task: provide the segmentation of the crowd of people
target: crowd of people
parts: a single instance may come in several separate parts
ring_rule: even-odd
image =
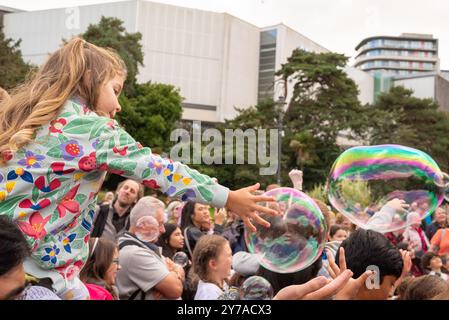
[[[270,270],[261,265],[257,256],[249,252],[244,237],[245,228],[241,218],[230,210],[214,208],[200,203],[164,197],[163,201],[154,196],[143,196],[144,187],[136,181],[128,179],[119,184],[112,200],[106,192],[103,200],[98,201],[94,218],[93,233],[88,242],[89,251],[87,261],[80,271],[79,277],[88,290],[90,300],[146,300],[169,299],[196,300],[226,300],[245,299],[241,292],[245,280],[253,276],[258,276],[268,281],[273,292],[272,299],[437,299],[447,299],[449,292],[449,247],[447,207],[439,207],[434,213],[432,223],[426,226],[422,220],[401,230],[384,234],[371,230],[365,230],[354,225],[343,215],[333,213],[328,206],[317,200],[328,225],[327,242],[323,253],[311,266],[293,273],[278,273]],[[20,229],[5,217],[0,218],[0,297],[26,299],[61,299],[53,290],[50,279],[37,279],[24,273],[22,264],[31,251]],[[310,286],[312,290],[303,296],[300,289]],[[372,279],[378,279],[377,287],[367,285]],[[186,258],[180,262],[174,258],[180,254]],[[377,271],[370,271],[368,266],[377,266]],[[279,187],[271,184],[268,189]]]
[[[324,203],[315,199],[326,221],[327,241],[323,253],[308,267],[292,273],[278,273],[263,266],[256,255],[248,250],[244,232],[255,232],[255,227],[270,228],[267,217],[279,214],[261,203],[274,201],[273,197],[264,196],[262,192],[281,187],[273,184],[260,191],[260,184],[237,190],[230,190],[215,180],[180,163],[160,157],[138,143],[112,119],[121,109],[118,99],[126,76],[125,65],[115,52],[95,46],[76,37],[51,55],[46,63],[25,83],[0,102],[0,299],[45,300],[152,300],[171,299],[194,300],[230,300],[255,298],[241,293],[248,289],[244,282],[255,275],[267,283],[273,292],[263,297],[270,299],[449,299],[449,241],[447,207],[441,206],[432,214],[433,222],[427,225],[411,213],[406,228],[385,234],[366,228],[360,228],[340,213],[335,213]],[[114,192],[108,191],[100,201],[95,200],[107,172],[126,177]],[[290,174],[294,188],[302,191],[302,172],[294,169]],[[160,190],[165,197],[144,196],[146,187]],[[392,205],[402,205],[393,199]]]

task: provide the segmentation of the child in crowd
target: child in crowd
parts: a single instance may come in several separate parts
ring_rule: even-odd
[[[86,285],[90,293],[91,300],[118,300],[119,295],[115,284],[117,272],[120,268],[118,258],[119,255],[117,247],[112,241],[104,238],[91,238],[89,241],[89,257],[80,274],[80,278]]]
[[[449,285],[442,278],[432,275],[425,275],[411,280],[406,289],[403,298],[400,300],[421,300],[444,299],[448,299]]]
[[[440,277],[445,281],[447,282],[449,278],[447,274],[443,273],[442,269],[443,265],[441,257],[437,254],[433,252],[428,252],[421,258],[423,270],[424,269],[430,275],[432,275]]]
[[[348,236],[348,231],[343,226],[339,225],[332,225],[330,228],[329,237],[329,241],[341,241],[345,240]]]
[[[32,251],[31,256],[24,263],[25,271],[36,278],[49,278],[56,293],[64,299],[86,299],[90,295],[76,273],[70,289],[66,285],[66,275],[75,267],[82,268],[88,258],[88,242],[94,217],[97,194],[108,172],[134,179],[153,189],[158,189],[167,195],[212,205],[219,208],[227,207],[240,216],[251,230],[255,230],[253,223],[259,223],[268,228],[269,223],[261,218],[258,213],[277,214],[274,210],[258,205],[259,202],[273,201],[272,197],[256,196],[252,193],[259,188],[259,184],[235,191],[231,191],[210,178],[182,164],[153,154],[150,148],[144,148],[114,121],[116,113],[122,111],[118,99],[128,74],[124,62],[114,51],[98,47],[79,38],[74,38],[52,54],[37,72],[22,85],[11,92],[11,98],[0,100],[0,200],[4,209],[0,213],[15,221],[23,232]]]
[[[230,276],[232,261],[232,251],[227,240],[224,237],[216,235],[205,235],[199,239],[193,253],[193,272],[198,276],[199,280],[194,300],[215,300],[228,289],[228,284],[227,282]]]

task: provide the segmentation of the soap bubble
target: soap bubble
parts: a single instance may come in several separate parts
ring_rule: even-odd
[[[258,276],[252,276],[245,280],[241,286],[240,291],[240,296],[242,300],[271,300],[273,297],[273,289],[271,285],[265,278]]]
[[[278,211],[280,214],[276,216],[269,216],[265,214],[260,214],[263,218],[270,222],[271,226],[268,228],[256,224],[256,233],[251,233],[245,230],[245,238],[249,251],[258,255],[260,264],[267,269],[279,273],[292,273],[306,268],[312,264],[321,254],[326,240],[327,228],[324,217],[316,203],[309,197],[300,191],[290,188],[276,188],[265,193],[264,195],[274,197],[277,201],[262,204]]]
[[[435,161],[427,154],[419,150],[398,145],[379,145],[373,146],[353,147],[342,153],[335,161],[328,178],[327,185],[328,196],[332,205],[352,222],[363,228],[376,230],[383,233],[402,229],[416,222],[416,218],[423,219],[433,212],[443,201],[445,191],[448,187],[449,178],[447,174],[442,173]],[[403,205],[398,207],[398,200],[402,201]],[[413,219],[407,218],[412,213]]]
[[[179,251],[175,253],[172,260],[173,260],[174,263],[179,265],[182,267],[184,267],[188,264],[189,260],[189,259],[186,253],[182,251]]]

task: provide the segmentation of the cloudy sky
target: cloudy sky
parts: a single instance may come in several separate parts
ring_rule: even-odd
[[[449,70],[449,1],[444,0],[291,0],[154,0],[164,3],[219,12],[227,12],[260,27],[272,25],[281,22],[289,26],[330,50],[346,54],[351,57],[355,54],[355,46],[364,38],[375,35],[390,35],[395,36],[404,32],[409,33],[421,33],[432,34],[439,39],[439,54],[441,62],[441,69]],[[109,0],[4,0],[0,0],[0,5],[26,10],[40,10],[108,2],[113,2]]]

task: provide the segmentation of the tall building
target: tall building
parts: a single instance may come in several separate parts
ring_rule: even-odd
[[[359,43],[356,48],[357,54],[355,60],[355,67],[359,68],[364,71],[374,74],[379,73],[392,76],[399,75],[407,75],[435,71],[439,71],[438,44],[438,40],[434,39],[432,35],[404,33],[397,37],[389,36],[377,36],[366,38]]]
[[[25,60],[40,65],[50,53],[56,50],[61,44],[63,39],[69,39],[84,32],[90,24],[97,24],[103,16],[120,18],[123,22],[127,32],[140,32],[142,36],[142,43],[144,55],[144,66],[139,69],[138,82],[148,81],[171,84],[179,88],[183,98],[183,120],[199,120],[210,123],[220,122],[236,117],[235,107],[244,108],[256,105],[259,99],[268,95],[276,99],[273,83],[275,79],[274,70],[278,70],[295,48],[301,48],[312,51],[322,52],[327,50],[304,36],[282,24],[267,28],[260,28],[231,15],[140,0],[127,1],[77,7],[28,12],[9,13],[4,16],[4,31],[7,37],[22,40],[20,49]]]
[[[436,94],[437,87],[442,89],[442,85],[436,85],[445,79],[440,71],[438,51],[438,39],[433,38],[433,35],[423,34],[404,33],[397,37],[391,36],[375,36],[364,39],[356,46],[356,54],[354,67],[369,74],[373,77],[373,99],[376,99],[378,95],[384,92],[388,92],[393,85],[402,85],[415,91],[417,97],[431,96],[439,102],[442,109],[447,109],[447,100],[442,98],[442,94]]]

